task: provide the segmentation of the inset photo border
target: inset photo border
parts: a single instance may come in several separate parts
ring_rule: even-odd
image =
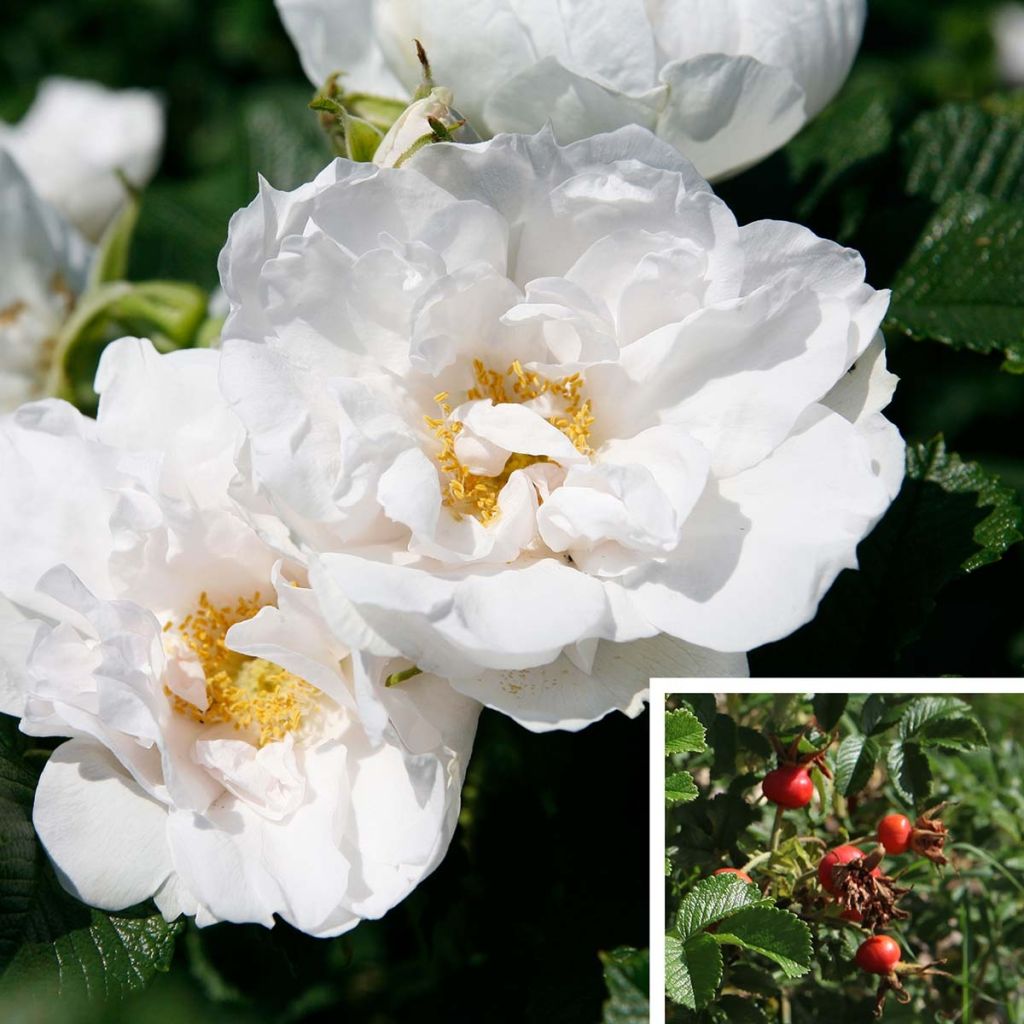
[[[1024,1022],[1024,853],[1024,696],[1019,679],[740,679],[707,681],[701,693],[691,679],[651,681],[651,1023],[656,1024],[859,1024],[877,1017],[898,1024],[938,1019],[985,1024]]]

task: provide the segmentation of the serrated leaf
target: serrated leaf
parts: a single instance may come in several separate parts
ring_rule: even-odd
[[[913,338],[937,340],[956,348],[965,348],[984,354],[1000,350],[1005,356],[1004,368],[1024,371],[1024,202],[1008,203],[977,195],[957,194],[945,201],[928,225],[894,282],[888,324]]]
[[[1020,505],[1013,490],[1002,485],[997,477],[987,472],[977,463],[965,462],[955,453],[948,452],[941,436],[926,444],[919,444],[908,448],[908,473],[913,480],[937,484],[949,495],[976,495],[976,508],[989,513],[973,529],[973,541],[980,550],[972,552],[961,563],[959,568],[966,573],[998,560],[1008,548],[1022,539],[1021,529],[1024,522]]]
[[[20,947],[0,978],[0,996],[13,991],[58,994],[63,998],[90,997],[120,997],[145,986],[156,972],[169,969],[177,935],[182,927],[181,921],[168,924],[150,904],[112,913],[86,907],[64,892],[47,865],[37,880],[33,895],[33,904]]]
[[[1015,493],[981,467],[947,451],[941,435],[928,443],[907,447],[907,475],[899,495],[876,530],[857,548],[859,571],[844,570],[822,602],[815,620],[787,639],[751,653],[751,670],[753,675],[792,675],[794,664],[801,675],[833,675],[838,664],[846,675],[884,675],[896,669],[901,649],[918,636],[935,605],[937,593],[952,580],[1000,558],[1011,545],[1021,540],[1021,510]]]
[[[861,791],[867,784],[872,774],[880,752],[877,744],[871,737],[848,736],[841,743],[836,754],[835,777],[835,787],[843,796],[848,797]]]
[[[721,981],[722,971],[722,957],[719,945],[706,933],[695,936],[685,943],[675,936],[666,936],[666,988],[669,998],[692,1010],[702,1009],[713,999]]]
[[[751,906],[771,906],[771,901],[763,898],[756,886],[744,882],[734,875],[722,875],[699,880],[681,902],[676,915],[676,927],[681,938],[684,942],[708,926],[743,908]]]
[[[796,978],[810,970],[812,954],[810,929],[792,913],[772,907],[752,907],[733,914],[720,924],[714,935],[716,942],[736,945],[769,958],[777,964],[788,978]]]
[[[180,924],[167,924],[150,904],[111,914],[85,906],[66,893],[58,883],[34,833],[30,819],[37,774],[23,758],[24,743],[20,741],[15,719],[0,715],[0,996],[15,990],[40,994],[38,998],[97,996],[119,996],[145,985],[155,971],[168,969]]]
[[[665,781],[665,791],[666,803],[670,805],[691,801],[697,798],[699,792],[692,776],[689,772],[683,771],[668,776]]]
[[[913,741],[896,741],[889,749],[886,760],[890,780],[899,795],[908,805],[915,807],[925,802],[931,793],[933,775],[928,755]]]
[[[665,755],[677,753],[698,753],[705,751],[705,730],[695,715],[685,707],[665,712]]]
[[[892,695],[871,694],[866,699],[861,711],[861,730],[867,735],[875,735],[897,724],[902,713],[903,705],[907,702]]]
[[[916,699],[908,706],[900,720],[899,735],[904,740],[912,739],[921,746],[941,746],[968,751],[987,745],[987,738],[985,732],[970,706],[957,698],[949,696],[927,696]]]
[[[647,950],[638,950],[627,947],[620,947],[612,951],[598,953],[603,965],[605,982],[610,997],[604,1002],[602,1024],[647,1024],[650,1018],[649,989],[649,954]]]
[[[910,195],[926,197],[937,204],[960,192],[970,192],[1005,201],[1024,199],[1024,115],[1018,110],[992,110],[979,103],[952,103],[921,114],[911,126],[901,142],[907,162],[906,190]]]
[[[819,728],[825,732],[829,732],[837,725],[845,710],[849,698],[848,694],[830,693],[814,694],[812,705]]]

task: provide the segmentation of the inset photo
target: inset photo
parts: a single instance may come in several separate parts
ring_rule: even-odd
[[[665,1024],[860,1024],[878,1017],[890,1022],[955,1021],[965,1024],[1016,1024],[1024,1020],[1024,854],[1021,849],[1024,826],[1024,695],[1010,694],[669,693],[664,704],[664,773]]]

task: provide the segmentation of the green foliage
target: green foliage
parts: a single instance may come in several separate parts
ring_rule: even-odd
[[[608,953],[601,953],[600,958],[603,965],[605,982],[610,996],[604,1005],[602,1024],[645,1024],[650,1020],[649,989],[649,951],[621,947]]]
[[[961,193],[972,193],[1003,201],[1024,201],[1024,109],[999,110],[996,103],[955,103],[922,113],[913,123],[902,139],[907,165],[906,189],[909,195],[926,197],[934,203],[941,203]]]
[[[871,737],[851,735],[842,740],[836,755],[835,778],[836,789],[844,796],[851,796],[864,788],[872,774],[879,756],[879,746]]]
[[[996,729],[1009,732],[1024,724],[1024,696],[961,697],[909,693],[847,696],[838,721],[838,745],[833,762],[835,778],[807,808],[778,814],[758,799],[754,785],[776,761],[750,753],[746,761],[752,772],[700,783],[695,801],[666,809],[667,903],[666,987],[669,1024],[712,1024],[734,1020],[776,1020],[783,992],[793,1021],[839,1020],[849,1024],[869,1019],[876,980],[861,974],[851,962],[866,931],[840,918],[841,907],[820,888],[816,868],[825,848],[854,840],[867,852],[880,819],[902,805],[915,816],[946,803],[942,816],[949,829],[945,852],[954,862],[941,873],[915,854],[882,860],[883,871],[900,876],[913,891],[900,902],[910,915],[895,930],[911,961],[946,956],[956,977],[971,979],[966,990],[943,978],[928,984],[908,976],[904,980],[912,1000],[906,1013],[892,1004],[884,1017],[897,1022],[947,1017],[955,1011],[979,1024],[999,1024],[1010,1019],[1020,1000],[1003,975],[1015,976],[1023,957],[1016,939],[1024,906],[1024,858],[1019,854],[1024,806],[1024,755],[1013,742],[988,744]],[[716,714],[734,721],[734,731],[751,730],[784,738],[812,728],[825,708],[819,696],[785,698],[764,694],[718,697]],[[750,810],[742,825],[722,843],[710,809],[724,796],[721,786]],[[950,921],[969,917],[984,949],[965,946]],[[716,756],[710,748],[686,762],[703,781]],[[715,868],[739,864],[755,883],[749,886],[732,874],[712,875]],[[997,890],[979,911],[976,885]],[[675,708],[683,698],[670,695],[667,708]]]
[[[1004,368],[1024,373],[1024,202],[1002,202],[981,195],[953,194],[939,208],[894,282],[889,324],[915,338],[928,338],[984,354],[1000,350],[1005,356]]]
[[[665,755],[703,752],[706,748],[704,727],[693,712],[686,708],[678,708],[665,714]],[[697,797],[697,789],[691,774],[686,771],[674,771],[666,774],[665,789],[666,803],[670,805],[689,801]]]
[[[665,717],[665,755],[678,753],[701,752],[705,749],[705,730],[693,712],[682,707],[667,713]]]
[[[812,953],[811,934],[808,926],[792,913],[772,907],[753,906],[729,916],[715,933],[714,938],[719,943],[736,945],[747,951],[758,953],[777,963],[787,978],[797,978],[810,970]]]
[[[701,1009],[712,1001],[722,979],[723,961],[718,945],[735,945],[773,960],[787,977],[796,977],[808,970],[811,947],[810,931],[794,915],[774,908],[770,900],[763,899],[758,889],[730,874],[700,880],[681,902],[675,916],[675,926],[666,938],[666,986],[670,998],[692,1010]]]

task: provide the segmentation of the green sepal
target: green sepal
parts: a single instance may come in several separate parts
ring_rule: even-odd
[[[385,134],[367,120],[350,114],[343,110],[341,116],[341,121],[344,133],[345,155],[354,162],[372,162],[378,148]]]
[[[90,291],[105,283],[126,279],[132,241],[138,220],[141,203],[140,192],[122,178],[128,195],[118,213],[105,230],[99,242],[90,270],[86,291]]]
[[[47,388],[49,394],[68,400],[87,413],[94,412],[98,400],[93,387],[93,381],[102,351],[111,340],[126,335],[148,337],[159,351],[166,352],[191,345],[206,313],[208,295],[197,286],[178,282],[160,281],[133,283],[119,281],[100,285],[85,293],[58,336]]]

